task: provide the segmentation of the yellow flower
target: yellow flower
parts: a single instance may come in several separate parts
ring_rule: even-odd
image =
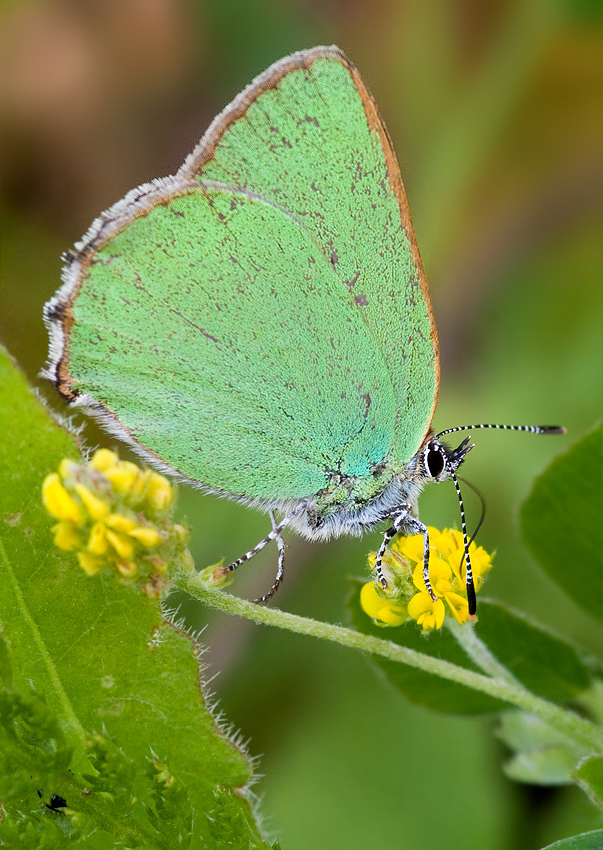
[[[62,520],[67,520],[77,527],[85,523],[86,515],[81,505],[76,502],[64,487],[58,474],[54,473],[45,477],[42,487],[43,500],[44,505],[50,514],[57,519]]]
[[[66,458],[61,461],[58,472],[47,476],[43,484],[43,501],[50,514],[60,521],[52,528],[56,547],[75,552],[80,566],[90,576],[110,567],[125,581],[138,580],[143,591],[157,598],[165,585],[165,579],[161,578],[176,555],[185,556],[188,533],[185,527],[173,523],[174,490],[165,477],[151,470],[145,470],[127,461],[121,461],[116,453],[106,449],[99,449],[86,465]]]
[[[360,600],[363,610],[374,620],[377,625],[388,626],[397,626],[408,620],[408,615],[404,605],[400,604],[393,600],[382,597],[372,581],[363,585],[360,592]]]
[[[59,548],[68,551],[73,551],[82,547],[83,543],[83,538],[81,532],[70,522],[66,520],[62,520],[51,528],[54,534],[54,543]]]
[[[418,625],[421,625],[424,632],[428,632],[432,630],[441,628],[445,615],[445,606],[441,599],[433,600],[427,591],[421,591],[413,596],[408,605],[408,612],[409,616],[417,621]]]
[[[117,569],[120,574],[125,578],[132,578],[137,575],[138,568],[135,562],[131,561],[117,561]]]
[[[128,559],[132,557],[134,553],[134,544],[132,540],[128,539],[128,536],[106,529],[105,534],[106,538],[121,559]]]
[[[106,564],[105,560],[103,558],[90,554],[87,552],[78,552],[77,556],[80,567],[89,575],[91,576],[102,570]]]
[[[112,513],[105,520],[105,524],[115,531],[127,533],[132,533],[138,527],[136,521],[120,514]]]
[[[98,521],[92,525],[88,540],[87,549],[91,554],[98,555],[103,555],[107,552],[108,546],[108,542],[106,536],[106,531],[105,526],[102,522]]]
[[[151,548],[157,545],[161,539],[159,532],[155,528],[147,527],[138,527],[129,532],[130,536],[147,548]]]
[[[424,632],[441,628],[445,618],[446,610],[461,624],[469,619],[465,580],[465,562],[463,536],[459,531],[446,529],[442,531],[429,526],[430,553],[429,577],[435,600],[428,593],[423,577],[424,540],[422,535],[397,538],[385,555],[383,562],[383,570],[388,582],[388,589],[383,591],[372,582],[361,589],[361,604],[366,613],[383,624],[388,624],[387,616],[392,616],[393,624],[397,625],[409,618],[414,619],[422,628]],[[492,556],[482,548],[471,542],[469,550],[476,592],[481,588],[484,576],[492,566]],[[380,610],[378,601],[390,608],[397,604],[396,615],[375,616]],[[373,554],[369,558],[369,565],[374,568],[375,558]],[[409,571],[412,576],[412,584],[409,591],[408,577]],[[373,591],[365,590],[368,586],[373,587]]]
[[[146,494],[147,499],[152,502],[156,510],[164,510],[171,502],[173,498],[173,490],[167,479],[163,476],[155,472],[151,472]]]
[[[442,614],[434,614],[434,625],[426,627],[425,602],[421,603],[419,599],[409,606],[409,614],[421,624],[424,630],[441,627],[444,617],[444,600],[447,604],[451,615],[461,624],[470,619],[466,593],[465,574],[466,569],[463,538],[460,531],[447,529],[440,531],[429,526],[430,548],[429,577],[432,588],[438,601],[431,600],[433,606],[438,608]],[[417,597],[431,599],[426,589],[423,577],[422,547],[423,539],[420,534],[399,541],[399,548],[411,559],[417,562],[413,572],[413,582],[419,593]],[[491,556],[482,548],[471,542],[469,551],[473,574],[474,584],[476,592],[481,588],[484,574],[491,568]],[[419,540],[421,549],[419,555],[418,548]]]
[[[77,481],[73,484],[73,488],[80,499],[90,517],[94,520],[100,520],[108,513],[109,508],[106,502],[95,494],[88,487]]]
[[[119,462],[119,456],[114,452],[107,449],[98,449],[90,460],[90,466],[91,466],[101,472],[105,472],[111,468],[117,466]]]
[[[113,488],[116,492],[122,493],[131,492],[138,482],[143,473],[135,464],[122,460],[119,464],[105,470],[103,474],[110,481]]]

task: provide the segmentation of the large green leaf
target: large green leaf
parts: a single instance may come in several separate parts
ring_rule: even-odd
[[[578,766],[571,776],[577,783],[588,795],[595,804],[603,809],[603,756],[598,755],[585,758]]]
[[[578,764],[588,753],[588,749],[579,745],[548,725],[541,719],[522,711],[517,710],[504,712],[497,733],[514,753],[504,766],[505,772],[509,777],[519,782],[540,785],[553,785],[570,784],[572,777],[572,773]]]
[[[589,669],[574,646],[518,613],[499,603],[480,600],[478,608],[478,618],[475,628],[477,635],[504,666],[532,692],[549,700],[563,703],[567,702],[589,687],[591,680]]]
[[[207,848],[266,847],[245,792],[252,772],[246,756],[218,725],[206,706],[199,668],[199,647],[185,634],[164,619],[158,604],[133,587],[120,586],[110,574],[88,577],[78,568],[74,557],[55,550],[49,528],[54,523],[41,506],[40,486],[46,474],[55,470],[62,456],[78,457],[76,439],[56,425],[7,356],[0,352],[0,468],[4,476],[0,488],[0,624],[7,651],[5,661],[5,705],[22,717],[5,731],[13,741],[13,767],[18,774],[20,746],[23,765],[30,748],[61,753],[64,760],[52,760],[28,782],[3,776],[0,789],[7,814],[0,828],[0,836],[35,834],[38,828],[28,813],[40,811],[39,789],[47,802],[53,794],[65,798],[72,815],[50,812],[51,822],[63,837],[63,842],[44,846],[64,846],[64,828],[56,826],[62,818],[79,827],[84,847],[125,846]],[[107,817],[102,804],[109,794],[115,815]],[[87,823],[96,836],[87,843],[81,828]],[[74,752],[67,771],[64,756],[69,750]],[[41,726],[35,719],[41,711],[46,719]],[[25,723],[30,732],[16,736]]]
[[[599,829],[590,832],[577,835],[555,842],[541,850],[600,850],[603,846],[603,829]]]
[[[504,666],[531,691],[550,700],[566,702],[587,689],[591,681],[589,669],[573,646],[522,616],[499,604],[482,600],[479,604],[479,616],[475,628],[477,635]],[[504,707],[504,703],[460,685],[407,666],[376,657],[371,659],[383,672],[392,684],[414,702],[447,713],[473,714],[496,711]],[[445,629],[424,636],[414,622],[385,630],[373,622],[362,609],[359,602],[360,583],[356,583],[349,607],[355,628],[364,633],[386,638],[404,646],[478,672],[483,672],[469,657],[450,632]]]
[[[603,613],[603,484],[601,471],[603,467],[603,426],[599,426],[550,464],[543,474],[536,479],[530,494],[522,506],[520,515],[523,539],[537,561],[550,577],[570,596],[587,611],[599,619]]]

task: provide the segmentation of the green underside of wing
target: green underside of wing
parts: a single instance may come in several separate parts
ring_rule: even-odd
[[[341,294],[355,310],[361,305],[362,320],[386,361],[397,406],[395,432],[390,456],[397,467],[413,456],[430,425],[437,388],[436,363],[430,316],[406,233],[401,225],[400,204],[393,191],[379,134],[368,126],[365,107],[347,67],[334,57],[323,57],[306,69],[293,70],[251,103],[243,119],[235,121],[225,131],[212,159],[197,172],[199,181],[213,180],[256,193],[296,216],[333,266],[342,285]]]
[[[414,455],[430,422],[435,390],[434,356],[428,314],[376,133],[369,133],[362,106],[345,68],[327,61],[326,71],[335,73],[335,81],[302,71],[289,73],[276,88],[264,92],[241,119],[226,131],[207,178],[226,183],[234,189],[201,188],[163,203],[132,222],[97,254],[75,300],[69,368],[76,388],[105,405],[136,440],[185,475],[214,488],[253,499],[292,499],[314,494],[327,485],[333,472],[366,479],[383,460],[398,469]],[[306,90],[308,78],[315,87],[327,85],[328,91]],[[275,147],[267,142],[277,137],[283,142]]]
[[[197,192],[155,209],[149,217],[138,220],[101,252],[73,307],[77,326],[72,340],[71,369],[79,389],[105,404],[139,441],[187,476],[221,489],[258,498],[285,498],[312,494],[325,485],[330,470],[363,476],[386,455],[391,445],[396,411],[391,382],[383,359],[360,318],[339,295],[340,281],[306,233],[294,220],[268,205],[231,192]]]

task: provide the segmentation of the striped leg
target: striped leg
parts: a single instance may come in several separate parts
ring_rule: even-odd
[[[423,569],[423,578],[426,589],[433,601],[436,601],[437,598],[431,586],[429,575],[429,564],[430,550],[429,535],[427,526],[422,523],[417,519],[413,517],[408,517],[407,524],[408,528],[416,534],[423,534],[424,540]]]
[[[411,508],[410,504],[402,504],[392,509],[392,513],[396,513],[392,526],[386,531],[381,545],[378,551],[375,563],[375,574],[384,589],[388,588],[388,584],[382,570],[382,562],[388,545],[391,540],[401,529],[404,524],[405,520],[409,517]]]
[[[277,574],[274,583],[268,592],[264,595],[254,600],[254,603],[261,604],[269,600],[275,594],[281,583],[284,577],[285,545],[279,531],[277,533],[275,539],[277,543],[278,551],[278,561]],[[278,527],[275,520],[273,512],[269,510],[269,515],[271,520],[273,531],[276,531]]]
[[[430,550],[428,527],[410,514],[411,507],[407,504],[399,505],[396,510],[400,511],[394,519],[391,527],[385,532],[383,541],[377,555],[375,566],[375,573],[383,588],[387,588],[388,584],[382,570],[382,563],[385,552],[391,539],[405,527],[414,534],[422,534],[424,539],[423,570],[423,577],[426,588],[431,598],[435,601],[436,597],[431,586],[429,576],[429,560]]]
[[[281,536],[281,532],[291,521],[291,520],[308,507],[305,502],[299,505],[278,524],[275,521],[274,516],[272,511],[269,512],[272,524],[272,531],[249,551],[226,567],[225,570],[228,573],[232,572],[259,552],[269,543],[273,540],[277,540],[279,555],[277,575],[275,582],[268,594],[254,601],[259,603],[267,600],[272,596],[282,581],[284,572],[284,560],[285,546]]]

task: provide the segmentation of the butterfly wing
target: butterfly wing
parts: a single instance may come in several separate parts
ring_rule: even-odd
[[[401,468],[415,453],[430,425],[437,391],[437,349],[426,287],[395,156],[373,101],[355,69],[337,48],[316,48],[283,59],[260,76],[220,114],[176,176],[137,188],[95,222],[65,270],[65,284],[46,310],[52,336],[52,357],[47,372],[66,396],[93,409],[108,427],[178,473],[211,489],[256,502],[274,503],[312,495],[326,486],[334,473],[367,477],[384,461]]]

